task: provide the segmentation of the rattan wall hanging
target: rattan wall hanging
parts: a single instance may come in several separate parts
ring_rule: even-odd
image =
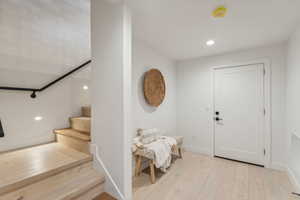
[[[162,103],[165,97],[166,90],[165,81],[163,76],[161,72],[157,69],[151,69],[145,73],[144,80],[144,86],[143,84],[144,94],[145,98],[148,104],[152,106],[157,107]]]

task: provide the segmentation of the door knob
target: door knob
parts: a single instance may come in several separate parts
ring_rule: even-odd
[[[222,121],[224,119],[217,117],[215,117],[215,121]]]

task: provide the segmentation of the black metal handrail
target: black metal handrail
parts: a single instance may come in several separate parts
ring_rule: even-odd
[[[39,88],[30,88],[12,87],[0,86],[0,90],[4,90],[19,91],[27,91],[32,92],[30,96],[32,98],[36,98],[36,94],[37,92],[41,92],[45,90],[53,85],[58,82],[70,75],[81,69],[91,63],[91,60],[90,60],[86,62],[77,67],[65,74],[61,76],[53,81],[42,87],[38,89]]]
[[[0,137],[4,137],[4,131],[2,126],[1,119],[0,120]]]

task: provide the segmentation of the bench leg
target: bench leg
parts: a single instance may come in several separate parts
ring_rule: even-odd
[[[155,170],[154,161],[152,160],[150,160],[150,179],[152,184],[154,184],[156,180],[154,179],[156,179],[155,174]]]
[[[140,174],[141,169],[142,157],[138,155],[135,157],[136,161],[135,172],[135,176],[139,176]]]
[[[182,160],[183,157],[182,152],[182,149],[180,148],[178,148],[179,156]]]

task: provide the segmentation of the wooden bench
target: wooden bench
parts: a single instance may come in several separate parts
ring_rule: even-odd
[[[150,170],[150,180],[152,184],[154,184],[156,180],[155,171],[155,156],[153,152],[148,152],[138,148],[134,153],[135,161],[135,176],[139,176],[141,174],[142,166],[142,160],[145,159],[146,159],[149,164]],[[175,155],[179,156],[182,160],[182,157],[183,159],[182,152],[183,136],[175,136],[174,139],[176,139],[177,143],[177,145],[173,146],[172,149],[172,154]]]

